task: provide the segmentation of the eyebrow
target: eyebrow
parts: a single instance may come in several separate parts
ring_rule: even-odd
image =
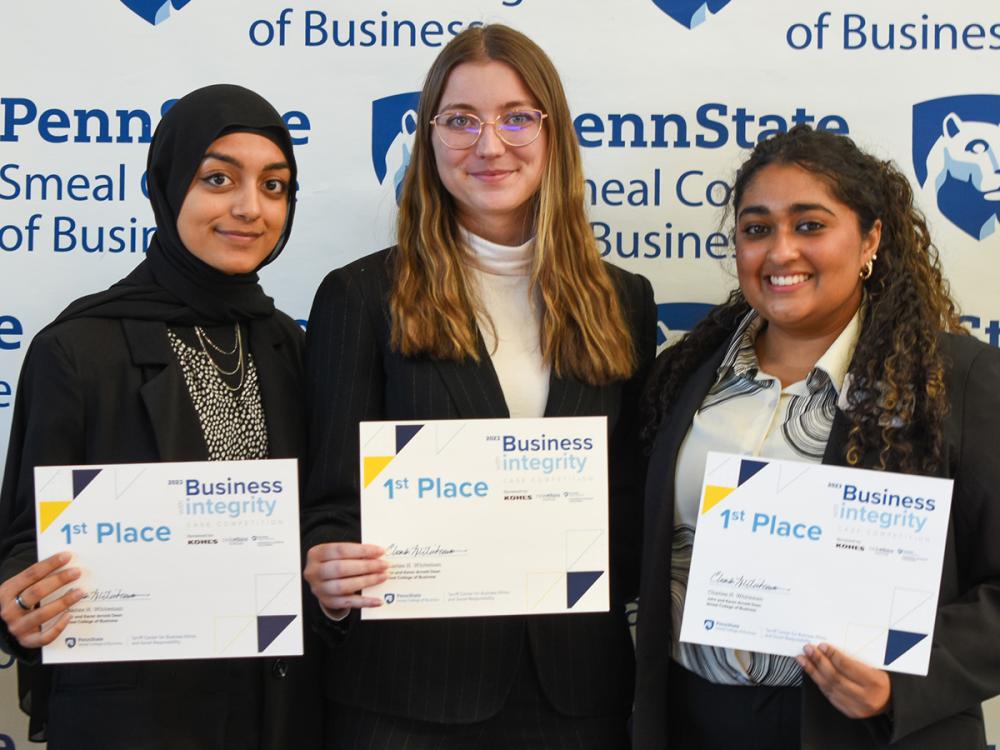
[[[789,213],[796,214],[816,210],[824,212],[834,216],[834,212],[822,204],[818,203],[795,203],[790,206]],[[750,205],[740,210],[738,218],[742,218],[745,214],[760,215],[770,215],[771,211],[767,206],[761,205]]]
[[[457,102],[459,103],[450,103],[440,107],[440,111],[459,110],[472,111],[476,111],[476,107],[467,103]],[[498,109],[507,110],[518,107],[529,107],[533,109],[538,108],[535,104],[522,100],[514,100],[500,105]]]
[[[244,168],[244,164],[237,159],[224,153],[211,151],[205,154],[203,160],[214,159],[228,163],[240,169]],[[283,161],[268,164],[264,166],[263,171],[271,171],[285,169],[291,170],[288,162]]]

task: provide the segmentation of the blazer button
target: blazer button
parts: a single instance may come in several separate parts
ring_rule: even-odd
[[[281,679],[285,678],[287,674],[288,668],[287,662],[281,658],[274,661],[272,668],[272,673],[276,678]]]

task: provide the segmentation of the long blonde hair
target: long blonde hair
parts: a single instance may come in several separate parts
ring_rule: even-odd
[[[441,359],[479,359],[475,304],[466,281],[463,258],[467,252],[459,235],[454,201],[439,179],[431,141],[434,118],[451,69],[465,62],[500,61],[515,69],[548,116],[543,126],[549,128],[548,149],[541,184],[530,213],[535,236],[531,276],[542,302],[541,344],[543,355],[558,376],[570,376],[598,386],[629,377],[636,368],[634,343],[616,289],[600,255],[584,209],[584,182],[581,159],[564,91],[553,63],[533,41],[509,27],[496,24],[463,30],[441,51],[428,72],[420,99],[417,130],[410,163],[403,185],[397,225],[397,249],[394,254],[394,275],[390,301],[393,347],[407,356],[426,355]]]

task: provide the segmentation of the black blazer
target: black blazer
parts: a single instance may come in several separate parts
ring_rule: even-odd
[[[967,336],[942,334],[941,345],[950,362],[946,383],[951,408],[945,426],[947,465],[940,475],[956,479],[928,677],[891,673],[891,721],[884,716],[866,720],[849,720],[831,705],[808,678],[802,689],[802,750],[861,750],[890,747],[905,750],[966,750],[986,748],[980,703],[1000,692],[1000,466],[993,452],[1000,441],[1000,352]],[[638,668],[633,746],[638,750],[669,749],[666,705],[671,636],[669,583],[674,512],[674,476],[679,447],[713,381],[725,347],[693,372],[654,441],[646,487],[643,563],[637,637]],[[844,454],[849,423],[838,409],[823,459],[824,463],[846,465]],[[861,465],[870,468],[877,463],[876,457],[866,456]]]
[[[170,349],[164,323],[118,319],[73,319],[54,326],[37,335],[27,354],[20,381],[0,505],[0,581],[17,573],[36,561],[33,468],[37,465],[147,462],[161,460],[205,460],[207,451],[181,371]],[[312,714],[303,710],[315,693],[317,659],[205,660],[39,666],[38,652],[21,648],[0,622],[0,645],[23,660],[22,687],[34,687],[30,708],[33,731],[47,720],[50,748],[154,750],[181,747],[192,750],[220,749],[234,680],[259,678],[264,685],[261,750],[321,747],[318,701]],[[250,325],[250,348],[254,356],[267,421],[271,457],[297,457],[304,440],[304,421],[297,395],[300,391],[302,334],[295,322],[281,313]]]
[[[448,620],[362,621],[352,616],[347,637],[329,649],[327,691],[331,700],[381,713],[443,723],[476,722],[499,712],[510,689],[527,636],[543,689],[556,709],[573,716],[611,715],[628,711],[632,696],[633,655],[624,615],[624,601],[635,593],[638,569],[637,537],[641,511],[641,456],[636,443],[636,407],[642,372],[626,383],[597,387],[552,375],[545,416],[608,416],[610,441],[612,565],[611,613],[530,617],[457,618]],[[390,346],[387,298],[390,288],[389,250],[376,253],[329,274],[320,287],[310,317],[306,358],[309,447],[304,511],[304,549],[327,541],[359,540],[358,423],[364,420],[410,420],[509,417],[508,410],[489,356],[480,340],[481,362],[457,362],[399,355]],[[650,362],[654,348],[655,313],[650,284],[643,278],[608,265],[624,306],[642,364]],[[318,627],[335,630],[317,611]]]

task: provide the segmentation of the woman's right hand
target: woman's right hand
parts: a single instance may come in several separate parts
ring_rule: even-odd
[[[375,545],[343,542],[319,544],[308,550],[304,577],[314,594],[328,615],[334,619],[342,619],[351,608],[372,607],[381,606],[382,601],[377,598],[361,596],[360,590],[387,581],[389,564],[383,557],[385,550]]]
[[[39,648],[53,642],[67,626],[71,618],[69,608],[84,598],[85,593],[76,589],[70,589],[58,598],[42,606],[38,606],[39,602],[63,586],[79,578],[82,572],[76,567],[64,568],[71,558],[70,552],[62,552],[36,563],[0,584],[0,614],[9,632],[22,647],[32,649]],[[42,625],[54,618],[59,618],[48,628],[42,631]]]

